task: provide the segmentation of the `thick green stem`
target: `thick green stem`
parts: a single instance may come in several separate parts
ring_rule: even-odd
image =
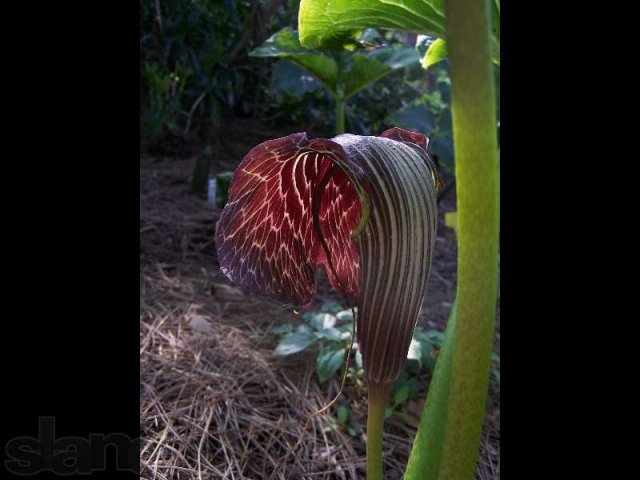
[[[446,422],[449,406],[451,382],[452,351],[454,339],[456,335],[457,309],[454,301],[447,326],[443,343],[439,353],[433,377],[429,385],[428,395],[407,467],[404,480],[437,480],[441,463],[444,444]]]
[[[367,459],[367,480],[383,480],[384,465],[382,452],[383,440],[383,430],[385,413],[391,389],[391,384],[377,384],[369,383],[368,404],[367,433],[367,445],[366,449]]]
[[[497,287],[497,262],[499,229],[496,121],[496,108],[491,56],[490,18],[488,4],[485,0],[445,0],[446,16],[446,30],[452,85],[452,112],[456,165],[458,253],[457,328],[453,350],[450,398],[439,479],[471,479],[474,475],[487,397],[489,372],[494,330]]]
[[[345,100],[341,98],[336,97],[336,134],[341,134],[345,132]]]

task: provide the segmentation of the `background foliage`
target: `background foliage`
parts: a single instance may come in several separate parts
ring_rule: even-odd
[[[179,139],[204,139],[237,119],[252,119],[284,130],[307,131],[313,135],[333,136],[335,125],[335,104],[333,99],[317,80],[295,64],[285,59],[251,57],[250,53],[283,28],[296,28],[299,0],[141,0],[140,39],[141,141],[144,148],[162,149],[169,141]],[[451,144],[450,95],[447,64],[445,60],[425,71],[418,61],[409,67],[395,70],[353,96],[346,106],[346,132],[375,135],[387,128],[398,126],[423,132],[431,137],[431,150],[447,168],[453,166],[453,153]],[[418,39],[418,53],[423,56],[434,37],[418,37],[414,34],[366,29],[361,34],[362,45],[370,51],[382,46],[414,48]]]
[[[141,0],[140,23],[141,134],[144,141],[153,143],[169,136],[187,135],[204,127],[221,126],[228,118],[255,114],[257,105],[262,101],[270,71],[247,57],[248,53],[270,35],[271,31],[283,25],[294,25],[299,1],[281,0],[258,1],[214,0]]]

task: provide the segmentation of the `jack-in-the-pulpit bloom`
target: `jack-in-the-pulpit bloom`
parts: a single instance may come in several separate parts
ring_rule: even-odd
[[[377,137],[345,134],[330,139],[308,139],[306,134],[300,133],[262,143],[251,150],[237,168],[230,186],[228,202],[219,219],[215,236],[221,270],[235,283],[295,306],[310,304],[318,265],[324,265],[332,287],[357,306],[356,334],[366,377],[370,384],[389,384],[397,378],[403,368],[425,293],[437,228],[437,210],[436,197],[440,183],[435,167],[427,152],[427,137],[394,127]]]

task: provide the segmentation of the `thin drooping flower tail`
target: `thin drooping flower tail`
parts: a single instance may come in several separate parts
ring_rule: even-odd
[[[425,135],[394,128],[377,137],[369,136],[341,135],[332,139],[307,139],[306,134],[296,134],[263,143],[251,150],[236,170],[229,193],[229,202],[224,208],[216,230],[216,241],[221,269],[233,282],[297,306],[308,304],[311,299],[317,266],[325,265],[332,286],[357,306],[357,340],[362,354],[366,378],[373,384],[388,384],[397,378],[405,362],[413,332],[424,297],[435,239],[437,217],[436,196],[440,183],[434,166],[426,151],[427,141]]]

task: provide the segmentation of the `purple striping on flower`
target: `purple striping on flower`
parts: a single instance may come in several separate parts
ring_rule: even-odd
[[[402,369],[425,293],[435,239],[437,217],[436,196],[441,183],[426,149],[428,141],[424,135],[395,128],[377,137],[344,134],[331,139],[310,139],[302,132],[262,143],[250,151],[237,168],[229,192],[229,203],[225,206],[216,229],[216,241],[221,269],[233,281],[249,289],[267,294],[283,302],[302,307],[310,303],[317,267],[324,264],[332,287],[358,306],[357,335],[367,380],[377,384],[385,384],[394,380]]]

